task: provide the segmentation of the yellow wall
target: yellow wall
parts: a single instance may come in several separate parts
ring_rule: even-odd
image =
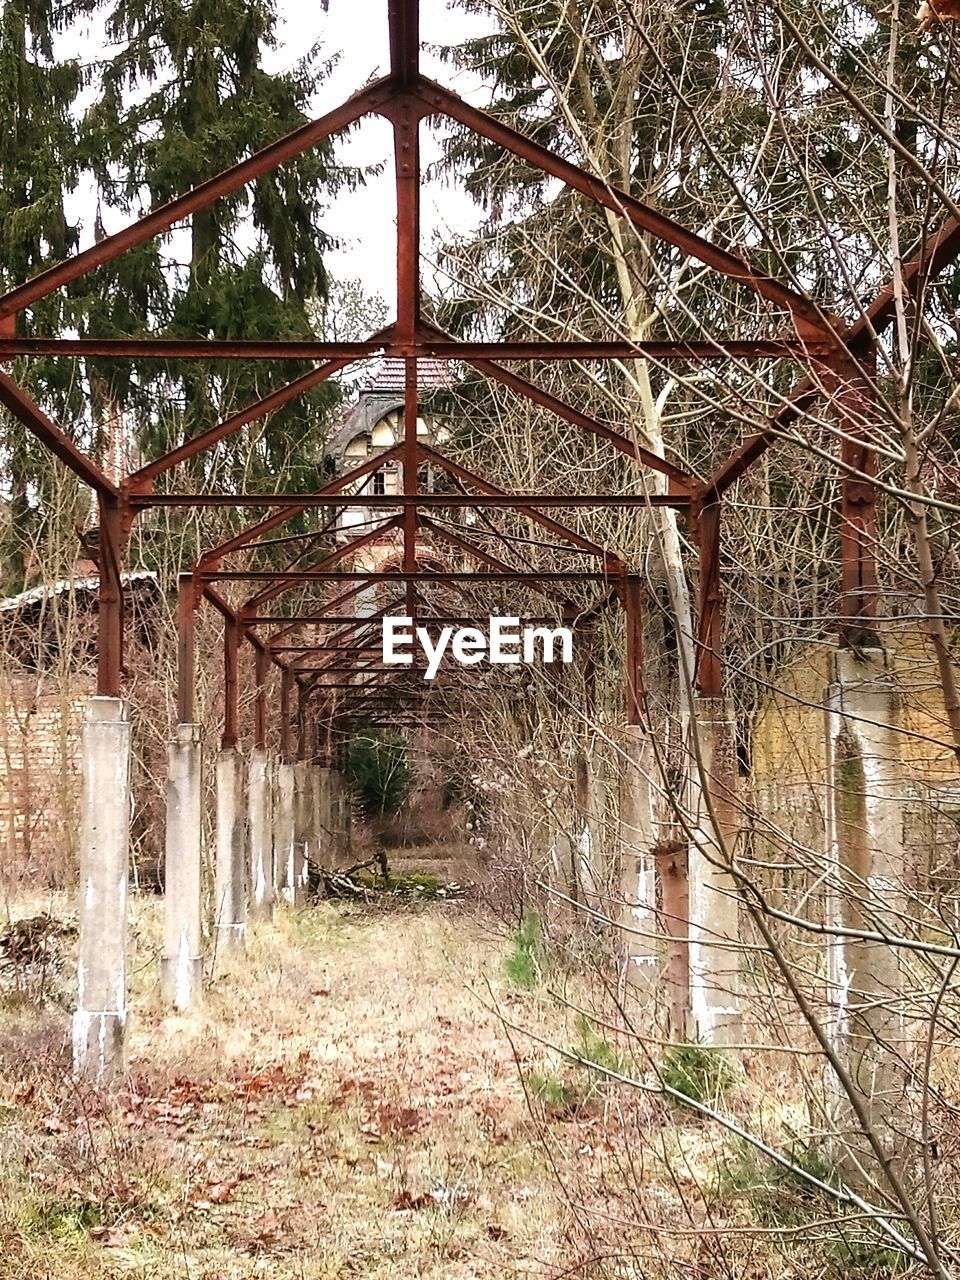
[[[826,688],[830,680],[832,647],[826,644],[812,647],[775,677],[777,691],[771,692],[756,719],[753,737],[753,775],[756,786],[779,784],[791,787],[823,781],[825,733],[822,707]],[[895,653],[894,666],[899,703],[900,746],[905,780],[940,784],[960,782],[960,767],[952,751],[936,664],[930,643],[915,626],[897,628],[887,623],[883,640]]]

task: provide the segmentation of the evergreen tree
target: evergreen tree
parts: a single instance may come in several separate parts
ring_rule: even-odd
[[[104,68],[97,101],[84,122],[85,141],[104,205],[129,217],[172,198],[306,122],[307,103],[324,68],[313,49],[291,71],[274,73],[265,68],[266,55],[276,44],[277,8],[266,0],[116,0],[107,14],[107,35],[121,47]],[[334,164],[332,143],[324,143],[191,218],[189,225],[116,260],[91,282],[96,301],[88,310],[88,331],[103,334],[155,333],[171,337],[293,340],[311,336],[310,309],[328,290],[322,255],[329,245],[319,225],[325,199],[349,177]],[[110,396],[137,407],[139,444],[152,456],[306,370],[299,364],[185,361],[133,375],[118,363],[107,370]],[[319,442],[338,391],[329,384],[275,414],[253,448],[244,434],[219,446],[218,476],[254,487],[270,487],[282,471],[285,488],[316,484]],[[203,456],[194,465],[194,478],[211,478],[211,459]]]
[[[75,61],[57,61],[53,50],[56,33],[70,23],[80,6],[68,3],[56,9],[46,0],[6,0],[0,8],[0,289],[9,289],[71,252],[77,245],[77,230],[68,217],[66,201],[78,178],[79,160],[72,112],[81,84],[81,70]],[[23,584],[29,543],[40,535],[42,496],[54,482],[49,455],[14,416],[0,411],[0,429],[9,496],[9,516],[2,537],[4,590],[18,590]],[[11,373],[28,391],[51,407],[62,420],[79,412],[80,392],[69,368],[53,359],[16,360]],[[70,301],[57,292],[16,317],[16,336],[57,333],[74,316]]]

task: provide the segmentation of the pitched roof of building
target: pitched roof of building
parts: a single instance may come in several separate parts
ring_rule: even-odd
[[[356,402],[345,408],[339,425],[329,437],[325,451],[326,456],[340,462],[346,447],[357,435],[371,430],[376,423],[390,411],[404,408],[404,359],[390,357],[385,359],[359,390]],[[459,379],[446,361],[425,358],[418,360],[418,389],[421,393],[455,386]]]
[[[78,576],[39,584],[11,597],[0,599],[0,612],[4,613],[28,608],[45,600],[73,590],[84,593],[97,591],[99,584],[99,576]],[[121,574],[121,582],[126,586],[147,582],[158,585],[158,576],[154,571],[138,570]]]
[[[405,361],[398,357],[385,357],[364,384],[361,392],[384,392],[403,391],[405,383]],[[453,387],[458,380],[451,369],[449,362],[431,358],[419,358],[417,362],[418,386],[422,389],[435,389]]]

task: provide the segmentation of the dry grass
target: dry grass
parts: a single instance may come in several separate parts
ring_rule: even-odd
[[[513,1055],[489,996],[522,1001],[545,1037],[559,1032],[558,1014],[534,996],[517,997],[502,988],[503,940],[476,915],[450,906],[397,913],[352,913],[330,907],[278,912],[275,925],[257,931],[245,959],[217,974],[201,1014],[188,1018],[165,1015],[155,992],[159,902],[136,903],[130,1082],[115,1105],[72,1084],[67,1073],[66,1012],[8,1011],[4,1016],[0,1102],[2,1277],[128,1276],[221,1278],[259,1275],[322,1278],[356,1276],[489,1277],[550,1272],[563,1252],[562,1212],[548,1162],[533,1132]]]
[[[507,982],[505,961],[517,944],[475,905],[460,902],[389,911],[328,906],[278,911],[273,925],[256,930],[244,959],[217,968],[201,1014],[173,1017],[161,1007],[156,988],[162,902],[135,898],[131,954],[133,1017],[129,1082],[114,1099],[75,1085],[69,1074],[67,1002],[38,1010],[15,1000],[0,1011],[0,1280],[94,1277],[201,1280],[245,1278],[483,1280],[509,1276],[556,1280],[783,1280],[787,1277],[875,1280],[903,1273],[869,1233],[748,1157],[729,1134],[647,1092],[605,1083],[601,1072],[573,1065],[549,1045],[565,1046],[649,1083],[656,1072],[598,1020],[584,1027],[564,1000],[582,1007],[599,993],[587,970],[553,970],[523,990]],[[795,1079],[754,1061],[732,1086],[723,1107],[775,1143],[801,1119]],[[24,906],[62,914],[64,901]]]

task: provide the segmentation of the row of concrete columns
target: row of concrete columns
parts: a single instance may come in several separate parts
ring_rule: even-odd
[[[620,792],[621,891],[623,900],[626,978],[631,985],[649,991],[663,979],[670,1031],[678,1039],[695,1039],[710,1045],[731,1046],[741,1042],[740,1001],[739,897],[727,856],[736,852],[741,823],[733,712],[726,700],[698,697],[694,701],[691,767],[680,814],[670,811],[652,737],[639,725],[625,725]]]
[[[722,698],[695,698],[693,758],[682,821],[669,812],[653,741],[645,728],[630,724],[624,732],[620,796],[621,875],[627,980],[643,989],[663,981],[671,1035],[731,1050],[743,1041],[741,1014],[744,951],[741,945],[742,885],[734,871],[743,848],[744,806],[736,758],[735,723],[731,708]],[[880,649],[839,649],[834,656],[832,681],[825,695],[825,741],[822,923],[838,932],[827,935],[823,1019],[839,1058],[877,1126],[887,1125],[897,1098],[895,1045],[901,1033],[901,974],[899,950],[881,941],[853,936],[856,932],[902,934],[901,912],[905,902],[902,779],[891,653]],[[804,910],[816,913],[815,897]]]
[[[334,862],[350,850],[350,795],[340,772],[308,761],[277,760],[263,747],[251,750],[244,784],[244,758],[237,748],[223,748],[216,761],[216,830],[211,941],[216,957],[243,950],[248,920],[270,920],[277,897],[295,905],[307,890],[310,862]],[[127,1017],[126,984],[127,900],[130,812],[130,721],[120,699],[97,697],[89,701],[82,740],[80,949],[77,1011],[74,1017],[74,1063],[78,1073],[102,1081],[122,1071]],[[164,937],[161,965],[161,998],[180,1011],[197,1006],[202,996],[204,970],[202,728],[197,724],[178,724],[169,745],[165,840]]]
[[[664,975],[672,1034],[731,1049],[741,1042],[740,892],[730,861],[740,853],[742,818],[732,711],[722,699],[698,698],[695,704],[695,760],[680,840],[667,839],[660,775],[652,740],[637,724],[626,728],[620,805],[627,972],[633,982],[648,985]],[[903,896],[902,812],[898,792],[898,741],[890,655],[880,650],[841,650],[826,703],[826,922],[841,929],[894,927]],[[296,903],[306,881],[308,864],[342,852],[350,822],[341,775],[308,762],[274,761],[264,748],[250,752],[244,810],[243,757],[233,748],[218,755],[213,945],[219,955],[242,947],[247,918],[269,919],[276,895]],[[121,1062],[126,1016],[125,937],[130,798],[129,783],[130,725],[119,699],[93,698],[83,730],[84,767],[81,824],[81,944],[78,1009],[74,1023],[75,1060],[82,1073],[102,1078]],[[178,1009],[196,1004],[202,988],[201,749],[199,725],[178,725],[170,745],[166,846],[166,901],[162,987],[164,998]],[[830,1031],[863,1096],[880,1106],[891,1094],[883,1042],[895,1033],[900,975],[897,951],[882,943],[837,934],[828,941],[828,1002]],[[586,808],[587,782],[578,776],[579,798]]]

